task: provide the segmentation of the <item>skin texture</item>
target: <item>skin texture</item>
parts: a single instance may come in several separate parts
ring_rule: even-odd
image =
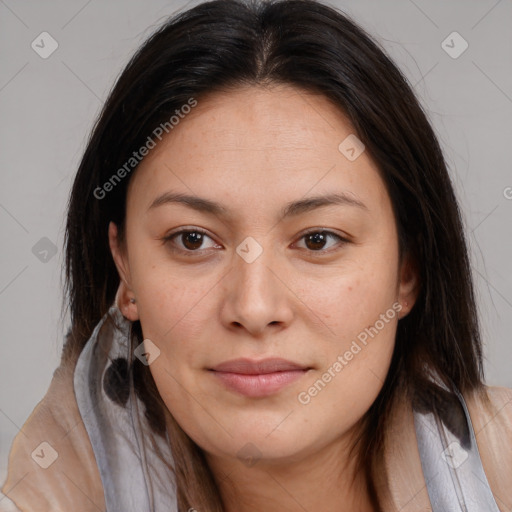
[[[399,266],[398,240],[392,205],[376,166],[365,151],[351,162],[337,148],[354,131],[346,117],[325,98],[287,86],[242,88],[205,97],[142,161],[128,185],[125,243],[119,243],[115,224],[108,229],[112,253],[122,280],[117,302],[127,319],[141,321],[143,332],[161,351],[149,368],[166,405],[183,430],[205,451],[228,512],[256,510],[279,511],[310,510],[337,511],[371,510],[363,476],[355,474],[348,453],[360,421],[380,391],[390,364],[398,321],[412,308],[417,292],[417,277],[407,256]],[[279,356],[312,368],[297,380],[269,397],[250,398],[225,388],[208,368],[240,356],[258,360]],[[351,346],[356,337],[390,310],[397,314],[352,357],[306,405],[298,400]],[[347,194],[366,206],[330,205],[281,219],[280,212],[289,202],[334,192]],[[228,213],[222,218],[175,203],[149,208],[158,195],[170,191],[200,196],[222,204]],[[255,239],[263,252],[250,264],[236,250],[248,236]],[[206,230],[203,243],[179,235],[167,243],[162,238],[182,228]],[[308,243],[305,230],[328,230],[348,240],[344,244],[334,236]],[[240,453],[254,454],[254,465],[241,460]],[[399,315],[391,306],[401,303]]]

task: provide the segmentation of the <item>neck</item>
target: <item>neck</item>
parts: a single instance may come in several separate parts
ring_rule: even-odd
[[[296,454],[287,460],[259,459],[251,468],[243,464],[237,459],[220,457],[205,454],[219,489],[226,512],[251,512],[264,510],[268,512],[289,512],[321,510],[325,512],[376,512],[371,502],[366,477],[362,472],[356,473],[356,455],[349,457],[349,444],[343,439],[339,439],[313,454],[300,456]]]

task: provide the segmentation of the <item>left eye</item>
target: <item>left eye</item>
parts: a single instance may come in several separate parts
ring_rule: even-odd
[[[321,231],[311,231],[302,236],[300,240],[304,239],[305,241],[306,248],[313,252],[325,251],[325,247],[326,241],[330,238],[336,239],[341,246],[348,241],[347,240],[333,232],[329,231]]]

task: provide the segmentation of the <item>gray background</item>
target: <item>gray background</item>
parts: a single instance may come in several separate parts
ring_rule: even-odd
[[[0,275],[0,303],[2,356],[0,360],[0,483],[4,480],[8,451],[13,438],[44,393],[59,362],[62,339],[69,322],[61,317],[61,288],[62,248],[65,208],[71,183],[92,124],[113,82],[137,46],[169,15],[200,2],[65,0],[32,1],[0,0],[0,233],[2,244]],[[488,384],[512,387],[512,345],[511,341],[512,320],[512,169],[512,0],[461,0],[333,1],[329,2],[351,15],[382,43],[410,80],[437,130],[460,200],[468,233],[483,329]],[[44,31],[50,33],[60,46],[48,59],[42,59],[30,45]],[[441,46],[444,40],[455,30],[470,44],[467,50],[454,60]],[[462,40],[448,38],[447,44],[459,50]]]

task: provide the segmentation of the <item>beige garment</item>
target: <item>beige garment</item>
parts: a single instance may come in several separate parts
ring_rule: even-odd
[[[484,469],[496,502],[501,512],[512,512],[512,389],[500,387],[486,387],[483,391],[464,397],[471,419]],[[382,479],[376,483],[379,487],[380,501],[385,512],[416,512],[431,511],[425,480],[423,476],[417,442],[411,405],[404,401],[396,412],[386,436],[383,475]],[[489,398],[489,403],[483,399],[486,392]]]
[[[10,499],[21,511],[40,512],[97,512],[106,510],[100,476],[90,442],[79,412],[73,389],[73,377],[74,367],[68,364],[59,366],[55,371],[47,393],[35,408],[15,438],[10,452],[7,478],[1,491],[8,497],[0,501],[0,511],[3,511],[3,500]],[[39,445],[44,442],[48,443],[57,453],[57,459],[45,470],[35,460],[41,461]],[[43,454],[47,457],[51,457],[50,450],[42,446]]]
[[[2,489],[5,496],[0,502],[0,511],[45,512],[96,512],[106,510],[101,480],[91,445],[77,407],[73,390],[73,367],[67,365],[56,370],[49,388],[43,399],[36,407],[14,440],[9,457],[8,477]],[[386,436],[383,464],[377,486],[384,512],[419,512],[431,510],[418,450],[411,406],[404,401],[396,411]],[[465,398],[473,424],[484,468],[492,490],[501,512],[510,512],[512,508],[512,390],[507,388],[487,387],[491,405],[486,406],[479,394]],[[41,442],[48,442],[56,451],[59,457],[46,469],[42,469],[31,456],[35,450],[34,458],[41,454],[41,449],[37,449]]]

